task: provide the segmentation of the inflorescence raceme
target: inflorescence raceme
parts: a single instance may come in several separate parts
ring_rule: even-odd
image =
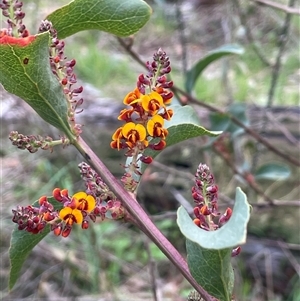
[[[137,174],[141,174],[137,165],[138,160],[144,163],[148,164],[152,162],[152,157],[144,155],[145,148],[149,148],[158,151],[163,149],[166,145],[165,140],[168,134],[168,130],[164,126],[164,121],[172,118],[174,111],[166,106],[171,103],[173,95],[168,89],[173,86],[173,81],[167,81],[167,75],[171,70],[169,58],[162,49],[159,49],[153,56],[153,61],[146,63],[148,74],[141,74],[138,78],[137,87],[126,95],[122,102],[129,107],[122,110],[118,118],[120,120],[125,121],[125,124],[116,130],[112,137],[111,147],[119,150],[126,149],[126,156],[133,158],[131,166],[131,170]]]
[[[95,171],[87,163],[81,163],[79,166],[83,180],[84,180],[87,188],[86,192],[78,192],[71,196],[67,189],[54,188],[51,199],[43,195],[34,207],[30,205],[25,207],[19,206],[13,210],[13,222],[18,223],[18,230],[25,230],[31,233],[36,234],[41,232],[45,229],[46,225],[50,225],[50,229],[57,236],[61,235],[66,238],[70,233],[74,224],[81,224],[82,229],[88,229],[90,220],[95,222],[97,218],[103,221],[107,215],[113,219],[121,219],[126,217],[126,212],[121,203],[113,194]]]
[[[206,164],[200,163],[197,169],[195,176],[195,184],[192,188],[192,194],[194,201],[196,205],[194,208],[194,214],[196,218],[194,219],[194,223],[200,228],[207,231],[213,231],[221,228],[224,224],[228,222],[232,214],[232,209],[228,207],[222,215],[218,210],[218,186],[214,182],[214,177],[209,168]],[[238,247],[232,250],[232,256],[237,256],[242,248]],[[215,219],[217,219],[217,223],[215,223]]]
[[[2,15],[7,18],[7,28],[2,30],[1,29],[0,37],[3,35],[13,36],[17,36],[21,38],[25,38],[29,36],[29,33],[26,27],[23,23],[23,20],[25,16],[25,14],[22,10],[23,3],[17,0],[11,1],[6,0],[2,0],[0,3],[0,8],[2,11]]]
[[[53,27],[51,22],[47,20],[43,20],[39,28],[39,33],[45,32],[49,32],[51,39],[51,44],[49,50],[50,65],[53,73],[57,78],[63,87],[63,91],[66,97],[68,106],[68,121],[73,132],[78,137],[82,132],[82,125],[75,122],[75,115],[83,111],[79,108],[83,103],[83,98],[78,98],[78,96],[83,90],[83,86],[75,87],[74,86],[77,82],[76,76],[74,72],[74,68],[76,64],[76,60],[74,59],[68,60],[64,53],[65,42],[63,40],[59,40],[57,36],[57,31]]]

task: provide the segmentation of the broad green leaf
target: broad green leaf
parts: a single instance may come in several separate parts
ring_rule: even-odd
[[[43,238],[49,234],[50,230],[50,226],[46,226],[42,232],[38,234],[33,234],[28,232],[24,230],[18,230],[16,226],[12,233],[11,240],[9,252],[10,265],[9,286],[10,291],[15,284],[19,276],[22,267],[25,261],[32,250]],[[52,197],[49,197],[48,200],[54,207],[57,211],[62,208],[62,204],[57,201]],[[31,206],[38,207],[38,200]]]
[[[95,29],[111,33],[120,36],[128,36],[136,32],[142,28],[149,19],[152,11],[150,6],[145,2],[141,0],[73,0],[68,4],[56,10],[46,17],[47,20],[51,21],[55,29],[57,30],[59,38],[64,38],[84,30]]]
[[[191,241],[187,239],[186,243],[187,253],[187,258],[189,269],[191,273],[194,278],[207,292],[221,301],[231,301],[232,294],[234,282],[234,276],[233,269],[231,265],[231,253],[232,249],[230,248],[219,250],[211,250],[200,247],[198,244]]]
[[[254,175],[256,180],[266,179],[267,180],[284,180],[288,178],[290,176],[291,172],[288,166],[281,164],[273,163],[269,163],[261,166],[256,171]]]
[[[188,106],[170,106],[174,110],[174,114],[170,121],[165,121],[165,126],[168,130],[169,133],[166,139],[167,146],[170,146],[185,140],[201,136],[210,136],[212,137],[220,135],[223,132],[219,131],[210,131],[201,126],[200,125],[199,118],[196,112],[192,107],[187,105]]]
[[[235,247],[246,242],[247,224],[250,217],[250,207],[247,201],[247,197],[239,187],[236,191],[235,203],[232,215],[229,221],[219,229],[215,231],[206,231],[196,226],[185,209],[182,207],[179,208],[177,214],[177,223],[183,235],[188,239],[196,243],[203,248],[217,250]]]
[[[72,135],[67,120],[67,103],[61,86],[59,82],[53,74],[50,67],[49,60],[49,34],[48,32],[31,37],[33,40],[21,46],[13,42],[6,42],[0,39],[0,82],[7,91],[18,96],[24,100],[46,121],[64,132],[69,138]],[[22,41],[20,37],[17,41]]]
[[[203,71],[208,65],[222,57],[235,54],[241,54],[244,52],[243,48],[237,45],[232,44],[232,45],[228,44],[230,45],[225,45],[208,53],[205,57],[201,59],[187,72],[186,77],[185,87],[187,92],[191,93],[197,80]]]

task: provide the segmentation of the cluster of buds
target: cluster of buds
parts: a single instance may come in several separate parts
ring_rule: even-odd
[[[12,144],[23,150],[27,149],[30,153],[34,153],[38,151],[39,148],[44,150],[48,150],[52,151],[54,145],[61,144],[65,145],[68,144],[68,140],[64,138],[60,140],[54,141],[51,137],[47,136],[48,137],[43,137],[39,135],[36,136],[32,135],[26,135],[20,134],[16,131],[12,131],[9,136],[9,138],[12,142]]]
[[[146,148],[161,151],[166,145],[165,140],[168,134],[168,130],[164,126],[164,120],[170,120],[173,115],[173,109],[167,109],[166,105],[170,104],[174,94],[167,89],[172,87],[173,82],[167,80],[166,74],[171,71],[170,62],[165,52],[160,49],[153,55],[153,61],[146,64],[149,71],[147,75],[142,74],[138,78],[137,87],[125,96],[123,103],[129,107],[121,111],[118,119],[126,122],[124,125],[116,130],[112,137],[111,147],[117,149],[127,149],[126,156],[134,158],[131,167],[135,173],[139,174],[137,162],[139,160],[144,163],[148,164],[152,162],[152,157],[143,155]],[[148,88],[148,94],[146,91]]]
[[[197,226],[204,230],[209,231],[213,231],[218,229],[224,225],[230,218],[232,214],[232,209],[228,207],[222,215],[218,210],[218,188],[214,181],[214,176],[210,171],[209,167],[205,164],[200,163],[197,169],[195,176],[195,184],[192,188],[192,196],[196,205],[194,208],[194,213],[195,217],[194,222]],[[238,247],[232,251],[232,256],[238,255],[240,251],[240,247]],[[215,223],[215,219],[217,219],[217,223]]]
[[[77,78],[74,72],[74,68],[76,64],[76,60],[74,59],[68,60],[64,53],[65,42],[63,40],[59,40],[57,36],[57,31],[53,27],[51,22],[47,20],[43,20],[39,28],[39,33],[45,32],[49,32],[51,39],[51,44],[49,49],[50,63],[51,68],[53,73],[57,78],[61,84],[68,103],[68,120],[71,128],[76,136],[79,136],[82,132],[82,125],[76,124],[75,119],[75,114],[82,112],[82,109],[79,109],[83,102],[83,98],[78,97],[83,90],[83,86],[75,87],[74,86],[77,82]]]
[[[38,203],[35,207],[30,205],[25,207],[19,206],[13,210],[13,222],[18,223],[18,230],[23,230],[35,234],[42,232],[47,224],[56,236],[68,237],[74,224],[81,224],[81,229],[88,229],[90,220],[95,222],[97,217],[103,220],[107,217],[114,219],[120,219],[125,217],[125,210],[121,204],[109,190],[107,186],[97,174],[89,165],[81,162],[80,167],[82,176],[86,184],[87,192],[78,192],[70,196],[68,190],[56,188],[53,191],[51,200],[43,195],[38,201]]]
[[[1,33],[10,36],[12,36],[24,38],[29,36],[29,33],[26,27],[23,23],[23,18],[25,17],[25,13],[22,10],[23,3],[18,1],[19,0],[2,0],[0,3],[0,9],[2,9],[2,13],[7,19],[7,29]]]
[[[166,73],[167,74],[171,72],[171,68],[169,58],[163,50],[160,48],[153,54],[153,61],[151,62],[148,61],[146,64],[148,70],[148,74],[145,75],[143,74],[140,75],[137,82],[137,86],[139,90],[144,95],[148,86],[153,87],[153,90],[160,94],[164,100],[164,104],[170,104],[173,94],[171,91],[167,90],[173,87],[173,81],[167,81]]]
[[[127,218],[125,210],[121,203],[107,185],[97,173],[96,173],[87,163],[83,162],[78,165],[81,175],[86,187],[86,192],[91,195],[94,196],[97,201],[97,205],[94,211],[97,215],[102,214],[109,212],[112,219]]]

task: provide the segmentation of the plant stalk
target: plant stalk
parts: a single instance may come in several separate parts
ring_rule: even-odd
[[[74,145],[84,158],[94,169],[98,173],[120,201],[121,201],[124,207],[131,215],[136,222],[136,224],[159,248],[167,257],[180,271],[187,280],[202,297],[206,301],[212,301],[214,300],[196,281],[191,275],[186,262],[180,254],[154,224],[140,205],[121,185],[111,173],[104,164],[91,149],[81,137],[78,137],[78,140],[73,143]]]

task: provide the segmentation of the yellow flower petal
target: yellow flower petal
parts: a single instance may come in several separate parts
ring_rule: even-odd
[[[162,96],[158,93],[154,91],[149,94],[148,95],[151,100],[153,99],[158,101],[160,105],[163,105],[163,100]]]
[[[122,129],[122,133],[125,138],[127,138],[129,133],[131,133],[129,132],[135,128],[135,124],[133,122],[129,122],[125,124]]]
[[[83,216],[80,210],[76,209],[73,209],[73,211],[70,207],[66,207],[62,209],[61,209],[59,213],[59,217],[63,220],[64,220],[66,224],[71,225],[75,224],[73,223],[78,223],[78,224],[82,223],[83,219]]]
[[[154,131],[156,127],[162,128],[164,123],[164,119],[159,115],[155,115],[148,121],[147,126],[147,130],[150,136],[154,137]]]
[[[76,208],[83,211],[89,212],[93,210],[95,208],[96,202],[93,196],[91,195],[89,195],[84,192],[79,192],[73,195],[73,196],[78,202],[77,206]]]
[[[79,223],[77,224],[81,224],[83,220],[83,216],[81,211],[77,209],[74,209],[72,212],[74,222]]]
[[[140,91],[137,89],[139,88],[135,88],[135,90],[131,92],[128,93],[125,97],[123,101],[124,104],[130,105],[134,103],[136,103],[140,101],[139,99],[141,95]]]
[[[163,99],[159,93],[158,95],[158,93],[154,91],[149,94],[145,95],[141,97],[142,106],[145,111],[150,112],[153,114],[157,114],[155,113],[161,108],[159,107],[164,106]]]
[[[63,221],[67,215],[72,214],[72,209],[68,207],[64,207],[64,208],[60,210],[59,215],[59,216]]]
[[[159,115],[156,115],[152,117],[153,122],[156,123],[160,124],[160,126],[163,126],[164,125],[164,121],[163,117]]]
[[[147,123],[147,130],[149,135],[152,136],[153,136],[154,129],[155,123],[153,120],[154,119],[150,119]],[[157,116],[156,114],[155,116]]]
[[[146,136],[147,135],[146,130],[144,126],[140,124],[138,124],[135,126],[135,130],[139,133],[139,140],[141,141],[145,140]]]

